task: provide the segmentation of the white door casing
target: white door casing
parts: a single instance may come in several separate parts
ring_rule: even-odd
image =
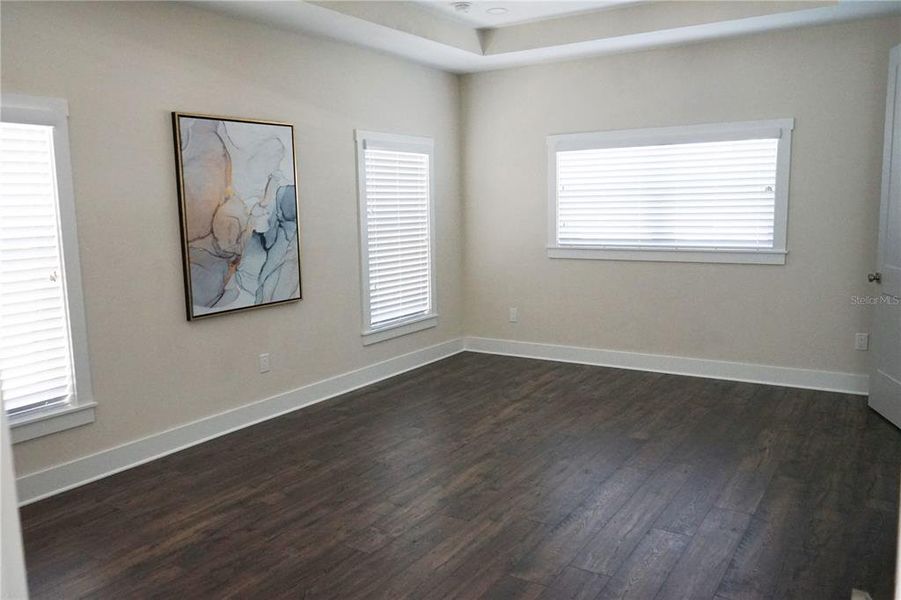
[[[0,410],[0,482],[0,533],[0,597],[4,600],[27,600],[28,595],[20,525],[9,428],[4,411]]]

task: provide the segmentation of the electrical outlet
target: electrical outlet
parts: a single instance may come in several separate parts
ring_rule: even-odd
[[[518,322],[518,308],[514,307],[510,307],[509,310],[509,321],[510,323],[514,323]]]
[[[258,360],[260,373],[266,373],[271,370],[270,363],[270,353],[264,353],[259,355]]]
[[[869,333],[857,333],[855,336],[855,349],[861,351],[867,351],[869,344]]]

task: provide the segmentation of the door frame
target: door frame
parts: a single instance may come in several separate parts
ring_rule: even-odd
[[[898,79],[897,75],[898,67],[901,62],[901,44],[891,49],[890,53],[886,100],[884,131],[884,142],[879,221],[877,241],[877,269],[882,266],[884,255],[884,248],[888,225],[888,214],[890,201],[892,164],[895,151],[894,144],[894,126],[897,98]]]

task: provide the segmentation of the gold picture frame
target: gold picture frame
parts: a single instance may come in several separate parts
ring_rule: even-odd
[[[288,123],[192,113],[172,112],[178,194],[181,244],[185,289],[186,313],[188,321],[264,307],[296,302],[302,299],[301,278],[299,208],[294,127]]]

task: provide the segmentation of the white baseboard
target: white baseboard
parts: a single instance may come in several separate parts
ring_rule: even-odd
[[[720,379],[867,395],[868,376],[860,374],[802,369],[712,360],[474,337],[449,341],[403,355],[202,419],[156,434],[18,478],[17,486],[20,505],[24,505],[88,483],[234,431],[331,398],[467,350],[477,352]]]
[[[455,339],[371,365],[202,419],[159,433],[37,472],[16,478],[19,504],[25,505],[102,478],[234,431],[331,398],[453,355],[463,351],[463,339]]]
[[[876,369],[870,385],[873,392],[869,402],[870,407],[879,413],[892,423],[901,425],[901,406],[894,400],[901,395],[901,381],[887,374],[881,369]],[[898,590],[901,595],[901,579],[899,579]],[[899,566],[901,566],[901,555],[899,555]]]
[[[868,375],[862,374],[783,367],[746,363],[640,353],[476,337],[466,337],[465,349],[469,351],[638,370],[719,379],[864,395],[868,393]]]

